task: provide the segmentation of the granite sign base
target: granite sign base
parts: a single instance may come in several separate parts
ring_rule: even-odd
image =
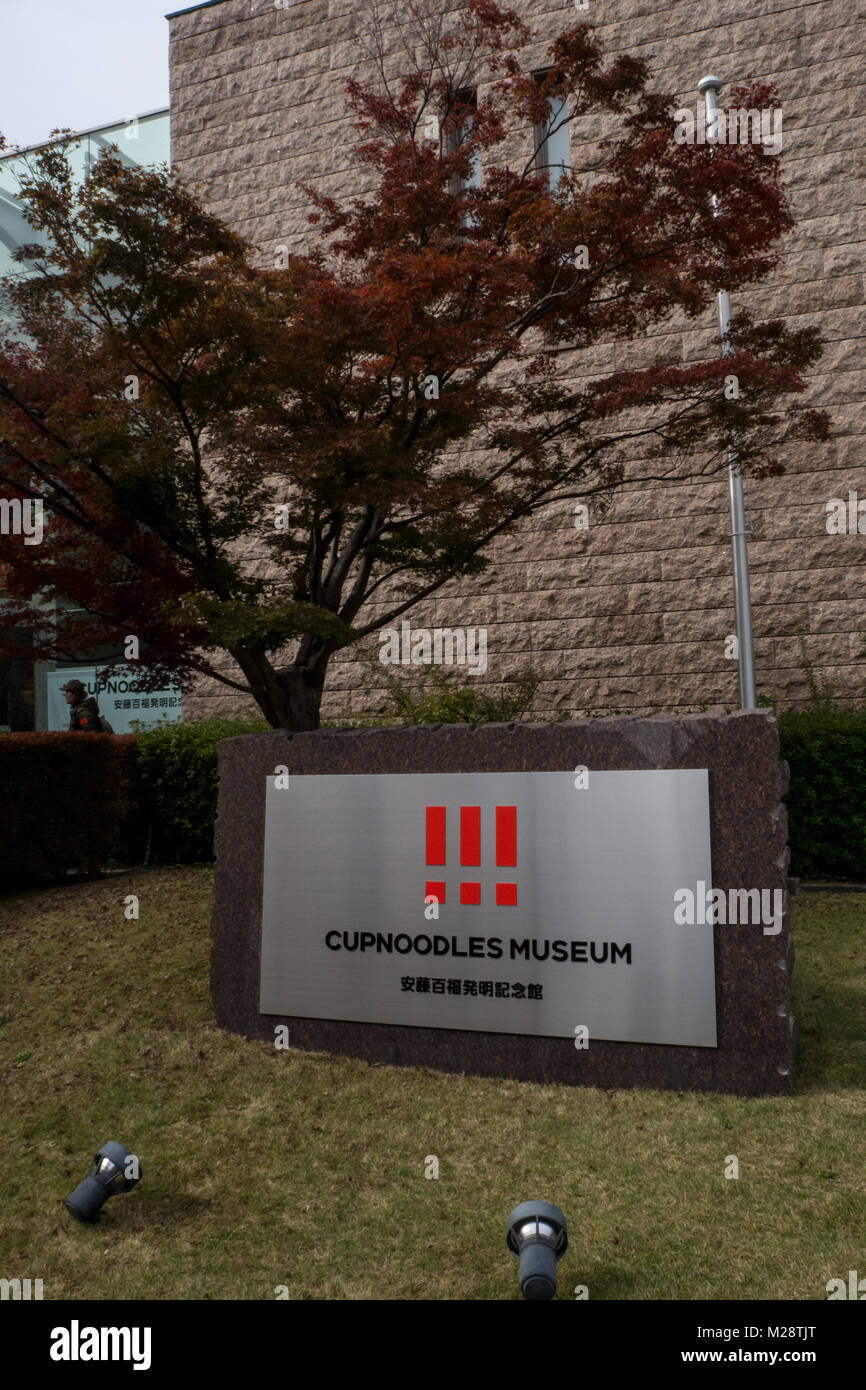
[[[288,1026],[290,1047],[345,1055],[377,1063],[540,1082],[615,1088],[640,1087],[756,1095],[793,1093],[797,1030],[790,1012],[790,981],[794,958],[788,892],[787,814],[781,800],[788,787],[788,766],[780,762],[777,725],[769,713],[749,711],[728,715],[598,719],[555,724],[453,725],[294,734],[278,731],[224,740],[220,745],[211,985],[217,1025],[251,1039],[274,1041],[277,1025]],[[591,1040],[587,1049],[576,1048],[573,1039],[272,1015],[259,1012],[266,779],[285,766],[291,775],[401,773],[557,772],[582,767],[599,771],[706,768],[708,773],[713,888],[725,891],[752,886],[782,894],[783,918],[778,934],[764,934],[760,925],[714,925],[714,935],[717,1047],[704,1047]]]

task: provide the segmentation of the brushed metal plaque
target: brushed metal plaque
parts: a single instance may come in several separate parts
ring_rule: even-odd
[[[260,1012],[267,1014],[571,1038],[582,1024],[592,1039],[715,1047],[716,1039],[713,927],[674,924],[675,891],[712,881],[707,769],[589,772],[589,787],[576,788],[574,771],[443,774],[298,775],[267,778],[261,965]]]

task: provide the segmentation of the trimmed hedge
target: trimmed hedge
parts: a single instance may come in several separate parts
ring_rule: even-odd
[[[102,734],[40,733],[0,734],[0,884],[5,889],[48,876],[65,875],[69,869],[92,873],[118,858],[126,862],[135,824],[133,785],[134,736],[108,737]]]
[[[141,813],[149,834],[149,861],[157,863],[183,863],[212,860],[218,785],[217,746],[222,739],[264,730],[269,727],[263,719],[237,719],[215,718],[201,721],[169,723],[140,732],[136,737],[135,761]]]
[[[220,740],[267,729],[264,719],[218,719],[162,725],[135,735],[119,736],[55,733],[0,735],[0,890],[72,869],[94,871],[111,863],[173,863],[211,860],[218,785],[217,746]],[[790,762],[791,782],[787,799],[792,875],[866,878],[866,710],[781,711],[778,716],[782,757]]]
[[[781,754],[790,763],[790,787],[787,797],[792,874],[803,877],[836,877],[866,879],[866,708],[842,710],[783,711],[778,714]]]

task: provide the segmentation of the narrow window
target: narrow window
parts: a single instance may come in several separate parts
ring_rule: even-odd
[[[457,94],[456,102],[459,112],[449,118],[446,129],[446,151],[451,156],[460,149],[471,133],[478,96],[474,90],[464,90]],[[481,178],[480,153],[476,150],[473,155],[469,177],[461,181],[463,188],[481,188]]]
[[[567,101],[561,97],[550,97],[548,101],[548,115],[546,121],[534,128],[535,162],[536,169],[539,174],[546,174],[551,188],[555,189],[562,174],[570,170],[570,160]],[[543,75],[536,74],[536,78]]]

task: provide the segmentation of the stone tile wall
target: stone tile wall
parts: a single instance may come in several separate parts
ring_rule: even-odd
[[[584,16],[599,27],[607,52],[630,51],[652,60],[657,84],[694,109],[698,79],[710,71],[732,84],[748,75],[775,82],[781,94],[785,162],[797,223],[775,277],[739,300],[760,318],[785,316],[793,327],[819,323],[827,342],[826,354],[811,379],[809,403],[832,411],[835,433],[827,444],[791,447],[782,479],[746,481],[757,689],[801,705],[808,695],[797,633],[803,632],[809,657],[849,702],[866,696],[866,535],[828,536],[825,503],[853,491],[866,500],[863,374],[859,356],[863,331],[866,120],[862,95],[864,28],[850,0],[722,0],[710,7],[645,0],[591,0],[586,11],[544,0],[518,0],[514,7],[538,29],[529,56],[534,66],[544,67],[544,48],[554,34]],[[725,657],[726,638],[734,629],[727,480],[721,475],[686,484],[626,484],[605,514],[590,512],[589,532],[575,530],[572,503],[548,508],[495,547],[487,574],[453,584],[411,615],[412,626],[487,626],[488,670],[477,686],[493,694],[530,660],[543,677],[535,705],[537,713],[684,710],[737,703],[737,664]],[[353,136],[341,89],[346,76],[364,73],[354,27],[363,0],[300,0],[280,9],[270,0],[219,0],[171,19],[171,120],[173,159],[187,180],[207,182],[209,205],[259,247],[267,264],[278,244],[302,249],[309,237],[299,179],[341,198],[363,188],[349,158]],[[694,360],[711,352],[716,325],[711,314],[705,326],[670,324],[643,343],[608,345],[583,372],[626,366],[646,352]],[[361,711],[375,703],[368,678],[351,651],[333,664],[325,716]],[[237,696],[208,682],[186,702],[190,712],[235,707]],[[572,132],[572,164],[599,134],[584,124]],[[638,478],[646,466],[634,455],[627,476]],[[562,369],[578,374],[565,349]],[[515,150],[530,137],[515,132]]]

